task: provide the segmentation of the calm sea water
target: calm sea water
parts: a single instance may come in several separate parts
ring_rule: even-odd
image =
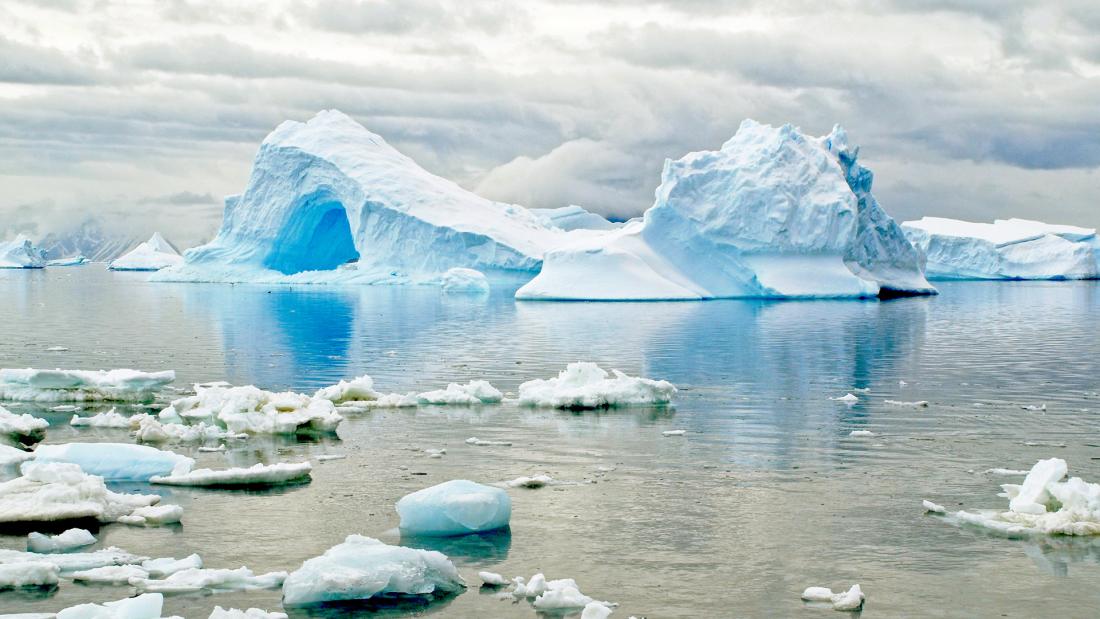
[[[859,582],[867,594],[866,617],[1094,617],[1100,604],[1100,542],[1061,539],[1009,540],[948,526],[921,513],[921,499],[980,509],[1002,507],[998,484],[1018,480],[985,474],[990,467],[1027,468],[1041,457],[1067,458],[1072,474],[1100,481],[1100,286],[1095,283],[943,283],[940,296],[877,302],[515,303],[506,289],[485,297],[444,296],[430,288],[330,288],[151,284],[140,274],[110,273],[91,265],[38,271],[0,271],[0,367],[175,369],[179,388],[209,380],[306,391],[367,372],[382,391],[424,390],[479,377],[513,393],[520,381],[553,376],[570,361],[589,360],[633,374],[670,380],[682,388],[674,409],[572,413],[501,406],[377,412],[349,418],[335,439],[312,441],[254,439],[222,455],[175,448],[209,467],[296,460],[320,454],[347,454],[347,459],[318,463],[311,484],[267,492],[155,489],[186,508],[183,526],[159,528],[103,527],[99,542],[154,556],[202,555],[207,567],[292,570],[354,532],[397,543],[395,501],[408,492],[457,477],[492,483],[541,472],[579,484],[510,492],[515,506],[510,534],[437,541],[472,585],[478,570],[576,579],[585,594],[622,604],[615,617],[831,617],[834,611],[804,607],[798,595],[809,584],[841,588]],[[0,613],[53,611],[77,603],[124,598],[127,588],[63,584],[52,593],[0,592]],[[472,587],[463,594],[430,606],[383,614],[458,617],[535,617],[532,606],[501,601]],[[169,596],[165,613],[205,618],[214,605],[279,609],[279,591]],[[53,423],[47,442],[129,440],[123,431],[71,429],[65,416],[24,404],[11,410],[41,414]],[[513,447],[472,447],[463,443],[467,437],[513,441]],[[854,407],[828,400],[858,388],[868,390]],[[923,409],[886,406],[885,399],[931,401]],[[23,548],[25,539],[0,535],[0,547]],[[443,459],[427,459],[424,448],[447,448]],[[875,431],[872,440],[848,437],[857,428]],[[670,428],[688,430],[684,437],[663,437]]]

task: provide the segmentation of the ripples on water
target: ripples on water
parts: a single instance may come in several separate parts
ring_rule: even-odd
[[[0,272],[0,292],[6,305],[0,324],[0,367],[42,367],[176,369],[179,386],[213,380],[305,391],[368,372],[382,391],[424,390],[481,377],[513,393],[521,381],[554,375],[569,361],[590,360],[634,374],[671,380],[682,389],[675,409],[572,413],[499,407],[376,412],[348,419],[336,441],[253,440],[225,454],[189,453],[204,467],[240,466],[340,452],[349,458],[319,463],[310,485],[264,492],[157,489],[185,507],[184,527],[154,529],[105,527],[102,542],[161,556],[200,552],[208,566],[291,570],[354,531],[396,543],[394,502],[409,491],[460,476],[490,483],[545,471],[559,479],[597,483],[511,491],[516,506],[510,535],[440,541],[471,584],[478,568],[515,576],[575,577],[587,595],[623,603],[615,616],[684,617],[787,616],[833,612],[803,608],[797,596],[806,585],[844,586],[858,581],[870,596],[864,616],[1094,616],[1099,547],[1089,540],[1010,541],[948,526],[920,514],[923,497],[954,507],[999,507],[998,484],[1017,480],[984,474],[989,467],[1027,468],[1041,457],[1065,457],[1073,474],[1100,481],[1096,410],[1100,405],[1100,287],[1095,283],[944,283],[941,296],[880,302],[514,303],[505,289],[486,297],[442,296],[432,288],[297,288],[148,284],[140,274],[108,273],[95,266],[32,272]],[[0,592],[0,612],[30,612],[122,597],[126,590],[65,584],[49,597]],[[388,612],[465,617],[533,617],[529,604],[511,605],[472,589],[439,605]],[[204,618],[213,604],[277,608],[278,592],[171,597],[165,611]],[[25,405],[12,410],[39,412],[51,420],[50,442],[128,439],[115,430],[71,430],[64,415]],[[512,448],[473,448],[462,443],[468,437],[514,441]],[[888,406],[885,399],[931,402],[928,408]],[[853,407],[829,399],[852,391],[861,398]],[[443,459],[428,459],[421,449],[447,447]],[[0,547],[21,547],[23,539],[0,536]],[[684,437],[662,437],[667,429],[686,429]],[[872,438],[848,437],[861,428],[875,432]]]

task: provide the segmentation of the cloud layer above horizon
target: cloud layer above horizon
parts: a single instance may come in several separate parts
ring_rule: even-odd
[[[615,1],[283,0],[234,4],[197,0],[133,3],[110,0],[17,0],[0,5],[0,206],[0,239],[22,230],[39,236],[94,216],[143,236],[157,228],[186,247],[212,235],[220,222],[220,197],[243,189],[256,148],[266,134],[284,119],[305,120],[322,108],[342,109],[430,170],[488,197],[541,208],[577,204],[612,217],[636,216],[651,204],[664,159],[720,146],[746,117],[777,125],[788,122],[819,135],[842,123],[876,175],[876,196],[897,219],[939,215],[983,220],[1014,216],[1100,227],[1097,191],[1100,177],[1100,16],[1092,0],[853,0],[821,3],[802,0],[619,0]]]

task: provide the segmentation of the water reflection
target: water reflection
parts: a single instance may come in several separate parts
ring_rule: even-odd
[[[478,567],[495,564],[506,560],[511,547],[512,537],[510,528],[505,527],[494,531],[447,537],[426,537],[402,535],[399,544],[406,547],[439,551],[452,560],[456,565]]]

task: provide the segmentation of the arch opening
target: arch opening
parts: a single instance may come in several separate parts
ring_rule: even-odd
[[[279,234],[274,249],[263,266],[287,275],[314,270],[332,270],[343,264],[359,260],[359,254],[355,246],[349,221],[343,205],[327,196],[311,196],[303,199]]]

